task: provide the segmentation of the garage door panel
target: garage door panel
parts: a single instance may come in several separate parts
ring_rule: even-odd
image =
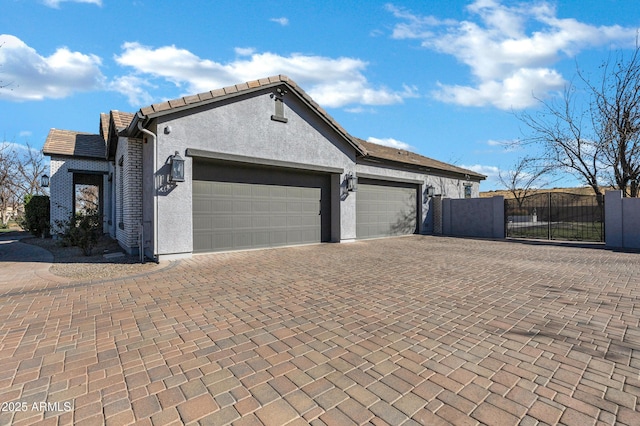
[[[193,198],[194,252],[203,252],[277,246],[318,242],[323,241],[323,232],[331,232],[321,218],[330,215],[329,180],[328,175],[314,175],[278,172],[277,177],[279,185],[269,181],[271,174],[257,174],[265,182],[234,182],[211,180],[193,180]],[[211,170],[202,170],[204,163],[197,162],[194,168],[194,174],[216,176]],[[250,174],[226,170],[227,174],[244,179]],[[291,180],[291,184],[284,184],[287,179]]]
[[[358,187],[356,206],[356,234],[358,238],[370,238],[397,235],[413,234],[416,230],[417,224],[417,186],[378,182],[361,182]]]

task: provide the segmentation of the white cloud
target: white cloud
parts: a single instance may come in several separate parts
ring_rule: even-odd
[[[59,8],[61,3],[68,2],[77,3],[81,3],[94,4],[98,6],[102,6],[102,0],[42,0],[42,3],[47,6],[53,8]]]
[[[290,23],[289,22],[288,18],[284,17],[279,17],[281,18],[271,18],[270,21],[277,23],[282,26],[286,26]]]
[[[235,53],[240,56],[250,56],[255,53],[255,48],[250,47],[246,48],[242,48],[238,47],[234,49]]]
[[[383,86],[375,87],[366,78],[363,73],[368,64],[360,59],[344,57],[334,58],[295,53],[285,56],[269,52],[257,53],[251,49],[237,48],[235,53],[240,56],[232,61],[223,63],[201,58],[188,51],[172,45],[155,48],[144,46],[138,43],[124,43],[122,54],[114,58],[120,65],[132,68],[136,76],[167,81],[180,88],[184,88],[185,94],[194,94],[242,82],[279,74],[287,75],[303,87],[316,102],[325,107],[342,107],[348,105],[384,105],[401,103],[404,98],[417,96],[415,87],[404,86],[401,91],[395,91]]]
[[[66,47],[59,48],[50,56],[46,57],[42,56],[15,36],[9,35],[0,35],[0,84],[6,87],[0,91],[0,99],[19,101],[32,100],[41,100],[47,98],[64,98],[75,92],[89,91],[103,86],[104,77],[100,70],[101,60],[98,56],[71,51]]]
[[[460,167],[485,175],[489,180],[493,180],[497,179],[499,172],[500,174],[500,170],[498,167],[485,165],[476,164],[474,165],[461,165]]]
[[[369,142],[381,145],[410,151],[415,149],[412,146],[404,142],[391,138],[387,138],[381,139],[373,137],[370,137],[366,140]]]
[[[109,84],[109,88],[114,91],[121,93],[127,96],[130,104],[138,106],[151,104],[153,100],[152,96],[144,88],[154,88],[155,86],[144,79],[134,76],[123,76],[115,79]]]
[[[536,101],[533,96],[543,97],[562,88],[566,82],[562,75],[551,67],[563,58],[571,57],[583,50],[598,46],[618,45],[623,46],[633,46],[637,29],[618,26],[595,26],[568,19],[558,18],[556,8],[546,1],[502,4],[499,0],[477,0],[466,7],[470,19],[461,21],[443,20],[430,16],[424,17],[394,6],[387,6],[388,10],[401,21],[394,26],[392,37],[398,39],[419,39],[423,47],[452,56],[468,67],[475,82],[474,86],[439,83],[439,88],[433,95],[441,101],[467,106],[480,106],[491,105],[500,109],[523,108],[534,105]]]

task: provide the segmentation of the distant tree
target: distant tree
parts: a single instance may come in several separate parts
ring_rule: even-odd
[[[97,212],[99,208],[99,190],[98,186],[94,185],[78,185],[76,189],[76,211],[82,214],[86,214],[88,212]]]
[[[586,77],[581,79],[587,83],[592,95],[591,107],[593,114],[594,125],[603,156],[602,160],[606,167],[605,172],[607,180],[616,187],[632,197],[638,197],[638,189],[637,182],[640,176],[640,48],[636,47],[630,57],[626,58],[620,52],[602,65],[602,78],[598,85],[591,85]]]
[[[40,178],[46,169],[44,158],[42,153],[31,148],[29,144],[18,149],[14,143],[0,143],[0,219],[3,225],[7,224],[10,218],[9,213],[16,213],[22,211],[25,197],[46,194],[41,185]]]
[[[573,83],[568,86],[560,99],[548,101],[540,100],[541,109],[534,113],[525,112],[517,117],[532,131],[523,142],[543,147],[543,157],[548,163],[573,175],[592,188],[596,195],[602,195],[601,185],[605,182],[623,191],[625,195],[638,196],[636,183],[640,177],[640,47],[637,42],[633,53],[628,58],[620,51],[605,61],[600,68],[601,74],[596,83],[583,71],[578,70],[579,88]],[[581,98],[581,94],[586,94],[587,98]]]
[[[553,171],[554,167],[548,164],[542,163],[541,161],[531,157],[525,157],[518,160],[514,165],[513,169],[505,172],[500,171],[498,175],[498,179],[503,186],[511,193],[516,200],[520,208],[524,200],[530,194],[532,190],[538,187],[547,185],[549,182],[543,181],[543,177],[547,176]]]

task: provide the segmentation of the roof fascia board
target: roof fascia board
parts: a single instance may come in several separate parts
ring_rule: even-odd
[[[457,171],[446,170],[436,167],[431,167],[396,161],[384,158],[367,156],[363,157],[359,157],[356,162],[359,164],[377,166],[385,165],[394,167],[399,170],[413,170],[425,173],[433,174],[436,172],[441,175],[448,177],[460,178],[461,177],[465,178],[468,176],[469,180],[481,182],[479,181],[486,179],[486,176],[473,173],[455,172]]]

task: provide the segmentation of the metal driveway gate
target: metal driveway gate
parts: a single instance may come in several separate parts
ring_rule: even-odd
[[[505,233],[506,237],[574,241],[585,241],[604,242],[604,197],[597,197],[593,195],[583,195],[555,192],[534,194],[520,199],[505,199]]]

